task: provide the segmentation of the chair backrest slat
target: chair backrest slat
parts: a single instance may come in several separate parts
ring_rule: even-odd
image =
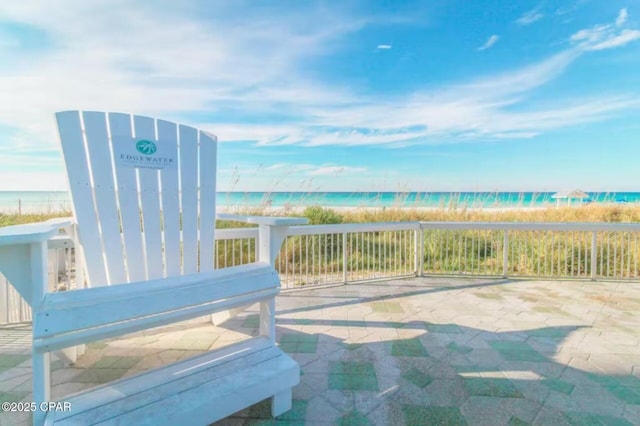
[[[150,169],[138,168],[141,206],[143,223],[145,255],[144,262],[146,262],[147,278],[152,279],[159,278],[164,275],[162,252],[162,248],[160,214],[160,194],[158,182],[158,170],[154,169]],[[156,140],[155,128],[155,124],[153,119],[146,117],[135,116],[134,119],[134,130],[136,139]]]
[[[99,224],[100,236],[103,243],[104,255],[107,266],[108,278],[109,282],[126,282],[126,275],[124,253],[121,239],[113,238],[103,238],[107,235],[120,235],[119,213],[117,208],[110,146],[106,123],[105,115],[97,112],[84,112],[82,116],[87,140],[92,142],[86,146],[93,180],[94,195]]]
[[[163,230],[165,254],[165,272],[166,276],[176,276],[181,274],[181,257],[180,248],[181,244],[180,231],[180,199],[178,169],[172,168],[163,171],[160,176],[161,180],[161,190],[163,221]],[[177,135],[177,125],[167,121],[157,120],[157,130],[159,143],[178,144]]]
[[[72,205],[77,222],[83,224],[83,228],[78,231],[78,237],[82,243],[87,272],[87,277],[89,281],[98,285],[103,285],[107,283],[107,278],[102,246],[98,228],[98,223],[93,201],[94,197],[88,166],[82,126],[79,113],[73,111],[57,113],[57,119],[60,136],[63,141],[62,149],[67,167],[67,175],[73,200],[85,200]]]
[[[141,218],[138,197],[138,189],[136,169],[129,167],[114,167],[118,188],[118,200],[126,254],[128,275],[129,281],[141,281],[146,279],[145,262],[140,260],[144,255],[141,230]],[[110,113],[108,117],[111,139],[123,138],[132,138],[131,119],[130,115],[118,113]],[[138,260],[132,262],[134,258]]]
[[[216,171],[211,169],[210,165],[201,160],[199,170],[200,183],[199,186],[200,207],[199,216],[201,221],[211,220],[215,220],[216,175]],[[200,270],[210,270],[214,269],[214,249],[215,245],[214,236],[214,226],[207,226],[205,227],[200,227]],[[199,153],[201,159],[208,159],[205,161],[216,163],[216,137],[201,131],[199,145],[200,149]]]
[[[90,285],[95,286],[145,280],[213,269],[216,183],[216,137],[193,128],[151,118],[118,113],[106,113],[69,111],[56,114],[71,188],[74,210],[79,227],[79,240],[85,254]]]
[[[196,164],[198,160],[197,150],[198,148],[198,135],[195,129],[180,125],[179,130],[180,156],[180,182],[182,207],[182,215],[181,220],[182,224],[183,256],[183,270],[185,274],[197,272],[198,267],[197,256],[198,249],[197,220],[197,197],[198,175]],[[188,164],[192,164],[194,167],[184,167]]]

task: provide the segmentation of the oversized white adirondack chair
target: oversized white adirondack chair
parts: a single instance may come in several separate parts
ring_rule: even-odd
[[[216,183],[216,137],[194,128],[161,120],[118,113],[64,111],[56,115],[73,202],[74,220],[58,220],[37,224],[0,228],[0,269],[33,309],[33,396],[36,404],[51,400],[49,360],[52,351],[214,313],[231,311],[260,301],[260,335],[216,351],[104,385],[68,398],[72,411],[60,412],[38,410],[33,416],[33,424],[195,424],[208,424],[264,399],[272,397],[272,413],[275,417],[291,408],[291,390],[299,381],[299,366],[275,345],[275,297],[280,287],[279,277],[272,265],[289,226],[304,223],[302,219],[225,216],[259,224],[259,261],[248,265],[214,270],[214,239]],[[47,287],[46,245],[62,226],[77,234],[76,250],[85,261],[88,288],[52,293]]]

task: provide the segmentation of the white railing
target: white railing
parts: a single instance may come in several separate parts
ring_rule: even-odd
[[[412,276],[437,275],[507,277],[532,277],[544,279],[621,279],[640,280],[640,224],[600,223],[541,223],[401,222],[391,223],[316,225],[291,227],[287,238],[275,262],[285,289]],[[216,229],[216,267],[220,268],[253,262],[258,258],[258,229],[254,228]],[[30,320],[30,311],[10,285],[0,275],[0,324]],[[71,277],[74,270],[71,265],[71,250],[57,251],[55,263],[50,257],[50,264],[58,265],[50,271],[53,286],[55,277]]]
[[[550,279],[640,279],[640,224],[602,223],[547,223],[404,222],[388,223],[320,225],[292,227],[276,261],[276,267],[281,275],[283,288],[288,289],[314,285],[334,284],[417,275],[440,275],[543,278]],[[216,237],[226,239],[251,238],[250,230],[225,230],[225,234]],[[235,242],[234,259],[242,257],[237,252],[242,246]],[[226,257],[231,258],[232,252],[227,252]],[[258,235],[254,229],[253,239]]]
[[[416,275],[416,247],[419,236],[420,224],[416,223],[378,223],[300,226],[292,227],[276,261],[276,266],[281,276],[283,288],[288,289],[302,286],[334,284]]]
[[[258,228],[236,228],[234,229],[217,229],[215,233],[216,247],[215,251],[216,255],[215,264],[215,268],[222,268],[250,263],[255,262],[258,257]]]
[[[640,273],[638,269],[640,224],[604,223],[477,223],[425,222],[421,224],[424,242],[424,264],[420,270],[427,274],[521,277],[585,279],[640,279]]]
[[[283,288],[288,289],[311,285],[335,284],[415,275],[417,237],[420,227],[418,222],[410,224],[404,223],[380,223],[300,226],[290,227],[288,235],[275,262],[275,266],[280,275]],[[258,233],[256,228],[216,230],[216,267],[226,267],[254,261],[257,257],[257,240]]]

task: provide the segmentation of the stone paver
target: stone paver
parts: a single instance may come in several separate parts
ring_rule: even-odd
[[[316,353],[318,344],[318,336],[300,333],[288,333],[283,335],[282,335],[279,341],[281,349],[289,353]]]
[[[368,390],[375,391],[379,390],[378,382],[374,366],[372,362],[348,362],[341,361],[337,362],[331,362],[329,366],[328,376],[329,380],[329,389],[338,390]]]
[[[277,342],[301,365],[301,382],[293,391],[293,409],[275,420],[269,417],[269,401],[263,401],[218,423],[222,425],[269,424],[346,425],[633,425],[640,422],[640,283],[518,281],[481,279],[421,278],[306,290],[279,295],[277,305]],[[66,395],[201,353],[257,334],[259,325],[256,306],[216,328],[205,318],[111,340],[92,343],[74,366],[63,366],[59,360],[52,363],[52,399],[63,402]],[[18,402],[31,400],[30,329],[23,325],[0,329],[0,401]],[[29,415],[0,413],[0,424],[29,424]]]

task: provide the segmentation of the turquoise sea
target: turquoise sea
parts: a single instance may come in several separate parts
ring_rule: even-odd
[[[552,198],[553,192],[334,192],[219,192],[217,198],[219,207],[302,207],[316,205],[331,207],[391,207],[490,208],[547,207],[556,205],[557,201]],[[0,211],[4,212],[31,211],[44,212],[66,210],[70,210],[70,200],[68,192],[48,191],[0,191]],[[590,196],[582,203],[601,203],[640,204],[640,192],[586,192]],[[566,205],[567,201],[562,199],[561,204]],[[571,204],[578,204],[579,200],[574,200]]]

